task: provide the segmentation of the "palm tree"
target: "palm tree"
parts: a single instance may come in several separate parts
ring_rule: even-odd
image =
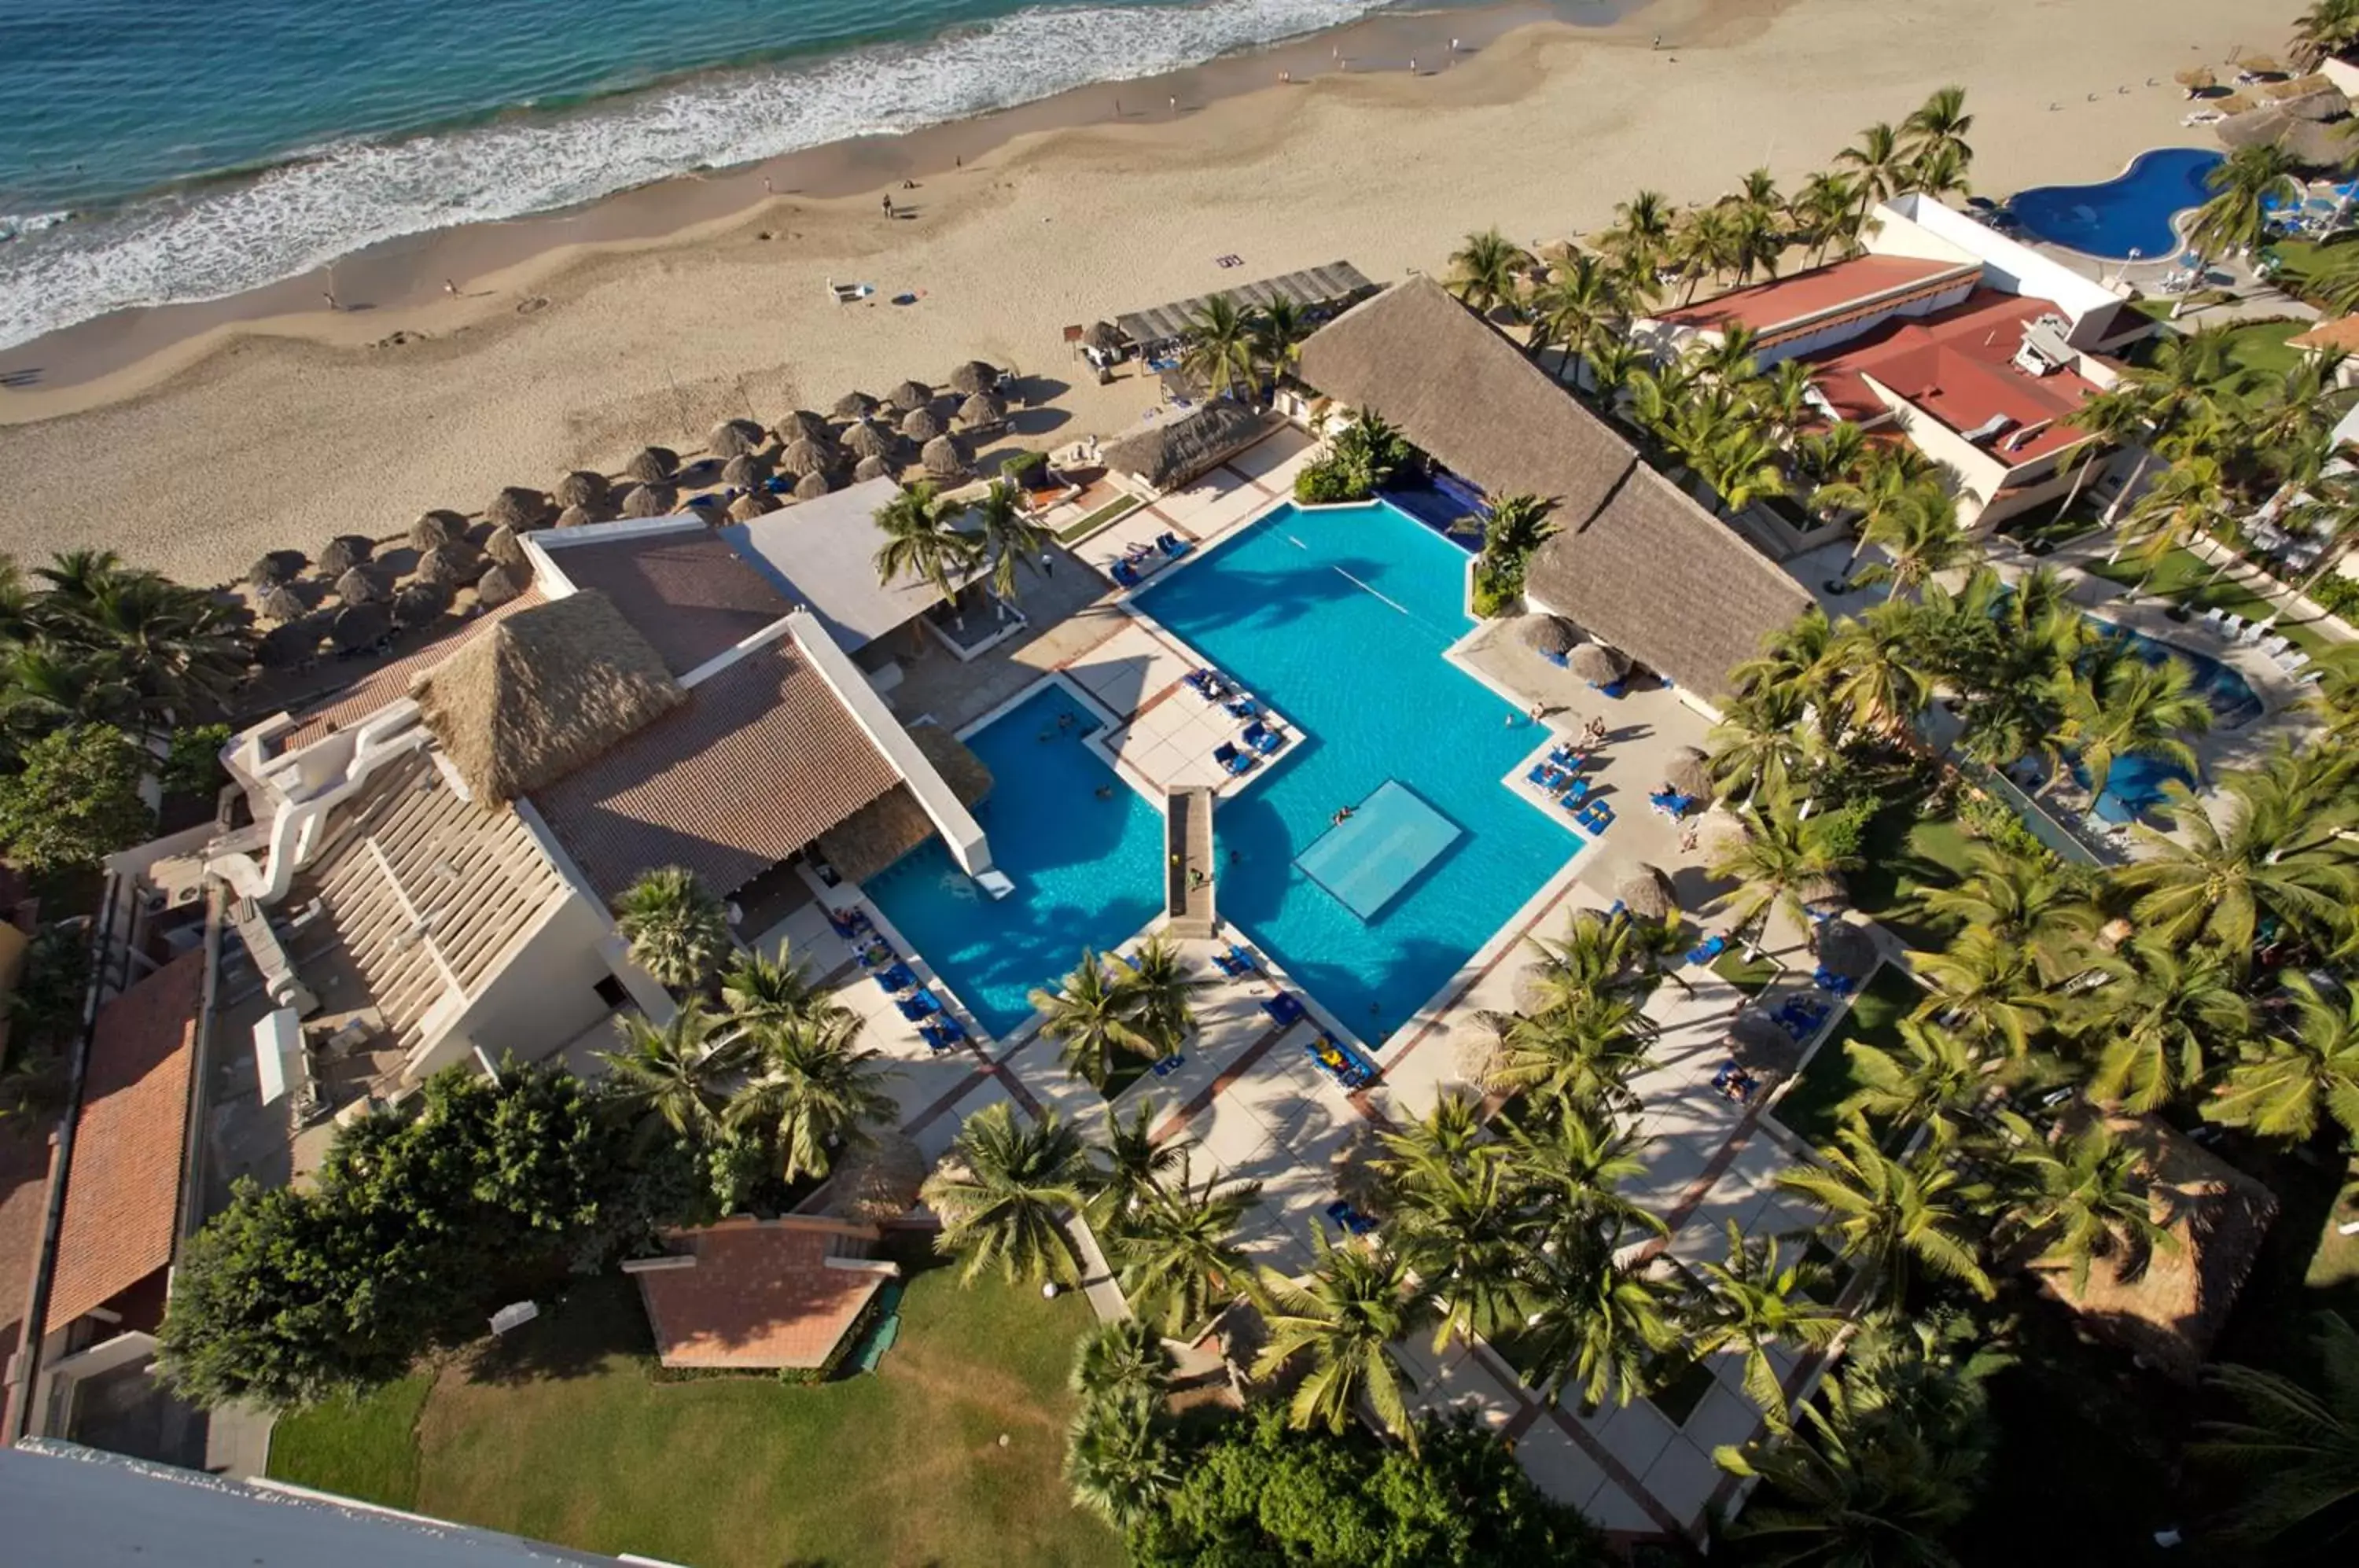
[[[2104,981],[2076,999],[2071,1023],[2074,1032],[2095,1045],[2096,1062],[2087,1093],[2099,1103],[2123,1103],[2133,1114],[2150,1112],[2201,1082],[2208,1048],[2225,1056],[2243,1041],[2250,1028],[2250,1006],[2234,987],[2229,968],[2218,955],[2200,949],[2181,953],[2153,930],[2146,930],[2111,954],[2095,954],[2093,965]]]
[[[1502,593],[1521,593],[1527,566],[1530,554],[1558,530],[1548,516],[1549,503],[1531,495],[1512,495],[1495,500],[1489,518],[1482,524],[1483,541],[1480,561],[1492,584]]]
[[[1118,988],[1126,989],[1135,1015],[1135,1031],[1166,1053],[1176,1051],[1196,1022],[1191,998],[1216,982],[1190,975],[1186,958],[1168,938],[1159,932],[1147,939],[1129,965],[1134,973]]]
[[[2205,1380],[2242,1407],[2244,1421],[2206,1422],[2207,1439],[2190,1447],[2190,1454],[2252,1475],[2249,1493],[2220,1527],[2223,1543],[2251,1551],[2274,1544],[2303,1550],[2321,1562],[2347,1560],[2350,1545],[2359,1535],[2359,1332],[2340,1313],[2318,1313],[2313,1336],[2316,1376],[2299,1377],[2229,1364],[2209,1369]]]
[[[1230,294],[1221,293],[1210,297],[1189,324],[1180,367],[1204,387],[1209,396],[1218,397],[1240,387],[1250,387],[1256,376],[1252,321]]]
[[[1005,480],[993,480],[974,509],[981,551],[987,559],[992,589],[1002,600],[1013,602],[1018,595],[1016,564],[1037,559],[1054,537],[1025,510],[1018,487]]]
[[[1789,202],[1788,216],[1798,240],[1810,245],[1812,267],[1823,263],[1827,250],[1840,242],[1847,250],[1859,233],[1861,206],[1855,182],[1837,171],[1813,172]]]
[[[1089,1211],[1093,1223],[1111,1235],[1123,1231],[1159,1190],[1159,1179],[1184,1158],[1185,1139],[1158,1139],[1155,1122],[1163,1108],[1153,1096],[1141,1094],[1131,1106],[1131,1116],[1125,1120],[1112,1104],[1105,1107],[1104,1138],[1085,1183],[1090,1192]]]
[[[1625,1405],[1647,1388],[1651,1367],[1680,1341],[1673,1320],[1678,1298],[1666,1275],[1644,1260],[1617,1261],[1610,1233],[1576,1231],[1568,1233],[1555,1248],[1535,1253],[1529,1265],[1535,1306],[1519,1336],[1532,1365],[1548,1368],[1539,1391],[1551,1402],[1564,1388],[1573,1388],[1590,1406]]]
[[[1617,204],[1614,210],[1615,223],[1607,235],[1608,246],[1634,266],[1636,270],[1651,273],[1663,258],[1673,234],[1672,212],[1667,198],[1660,192],[1642,189],[1629,201]]]
[[[139,696],[142,713],[161,735],[201,707],[217,706],[246,672],[250,651],[226,610],[210,595],[173,583],[154,572],[114,570],[74,579],[73,598],[60,602],[65,589],[53,590],[40,604],[38,616],[46,637],[88,653]]]
[[[1536,935],[1527,940],[1535,958],[1528,980],[1542,999],[1542,1011],[1576,1007],[1604,998],[1635,996],[1649,987],[1634,965],[1633,940],[1636,927],[1625,917],[1609,918],[1594,910],[1581,909],[1569,917],[1563,940],[1555,943]]]
[[[2331,1117],[2351,1138],[2359,1141],[2359,993],[2343,992],[2340,1002],[2322,997],[2308,976],[2288,973],[2281,982],[2294,998],[2298,1025],[2290,1035],[2273,1034],[2245,1048],[2242,1060],[2228,1070],[2222,1091],[2203,1107],[2204,1119],[2249,1130],[2262,1137],[2308,1142],[2324,1118]]]
[[[1520,313],[1521,275],[1534,265],[1531,256],[1495,227],[1481,234],[1470,234],[1448,259],[1451,271],[1449,290],[1471,309],[1486,317],[1503,310],[1510,313]]]
[[[1168,1440],[1157,1421],[1159,1401],[1150,1395],[1136,1395],[1087,1404],[1076,1414],[1069,1432],[1062,1475],[1076,1503],[1098,1515],[1117,1530],[1125,1530],[1151,1513],[1162,1497],[1183,1479]]]
[[[1510,1231],[1521,1204],[1501,1145],[1484,1146],[1453,1169],[1418,1161],[1397,1173],[1397,1199],[1389,1233],[1438,1306],[1434,1349],[1440,1350],[1453,1335],[1466,1342],[1496,1334],[1522,1320],[1520,1280],[1526,1254]]]
[[[1919,108],[1906,117],[1900,128],[1908,151],[1919,159],[1945,149],[1954,149],[1962,162],[1971,159],[1972,151],[1963,139],[1973,126],[1974,116],[1964,109],[1966,92],[1962,86],[1950,85],[1935,90]]]
[[[699,1000],[691,998],[659,1029],[636,1012],[620,1015],[614,1020],[621,1049],[596,1053],[609,1071],[602,1093],[637,1122],[638,1137],[648,1140],[667,1129],[673,1138],[701,1144],[721,1132],[730,1095],[723,1083],[743,1074],[756,1054],[753,1040],[743,1035],[716,1039],[723,1024]]]
[[[1529,303],[1534,319],[1533,340],[1536,353],[1540,344],[1554,343],[1562,349],[1560,376],[1571,377],[1578,386],[1587,379],[1585,374],[1575,374],[1575,354],[1585,354],[1593,343],[1623,319],[1628,307],[1614,271],[1595,256],[1581,252],[1567,258],[1533,294]]]
[[[2174,550],[2210,532],[2227,517],[2231,503],[2219,461],[2206,454],[2189,454],[2175,461],[2132,506],[2123,541],[2137,550],[2148,563],[2147,572],[2129,592],[2132,601],[2143,594],[2165,559]]]
[[[721,997],[732,1022],[742,1028],[758,1028],[795,1021],[820,1021],[848,1011],[814,980],[808,966],[796,958],[789,944],[782,940],[774,959],[751,949],[738,954],[734,964],[722,975]]]
[[[1072,1286],[1080,1282],[1080,1255],[1063,1220],[1081,1207],[1087,1174],[1084,1144],[1050,1107],[1020,1123],[1010,1103],[1001,1100],[967,1117],[943,1162],[921,1187],[920,1198],[943,1222],[935,1249],[964,1259],[961,1279],[969,1283],[995,1263],[1010,1282],[1052,1279]]]
[[[1937,1147],[1954,1138],[1988,1096],[1992,1086],[1988,1062],[1962,1034],[1936,1022],[1912,1018],[1897,1019],[1898,1049],[1893,1051],[1855,1039],[1844,1046],[1854,1081],[1861,1085],[1837,1105],[1838,1114],[1848,1120],[1904,1129],[1928,1127]]]
[[[1822,1348],[1833,1343],[1846,1319],[1820,1295],[1832,1296],[1829,1271],[1803,1257],[1786,1262],[1776,1236],[1749,1242],[1733,1219],[1726,1225],[1728,1254],[1725,1263],[1704,1261],[1698,1264],[1704,1283],[1684,1316],[1687,1350],[1698,1360],[1724,1349],[1739,1352],[1745,1359],[1744,1388],[1747,1396],[1774,1420],[1782,1418],[1788,1406],[1767,1351],[1772,1345],[1789,1344],[1798,1348]]]
[[[1837,163],[1854,170],[1854,186],[1858,212],[1863,217],[1880,202],[1899,192],[1906,181],[1908,157],[1897,134],[1888,123],[1878,123],[1864,128],[1855,146],[1844,147],[1837,156]]]
[[[982,563],[984,546],[981,537],[954,527],[947,506],[937,499],[936,487],[928,482],[908,487],[875,513],[874,520],[885,539],[872,559],[881,586],[906,578],[929,583],[942,598],[954,601],[964,578]]]
[[[1649,1059],[1636,1028],[1639,1016],[1636,1005],[1623,998],[1598,998],[1512,1019],[1501,1029],[1501,1050],[1492,1083],[1501,1090],[1529,1092],[1547,1099],[1586,1106],[1608,1106],[1626,1098],[1625,1083]]]
[[[1119,1318],[1098,1324],[1085,1333],[1077,1347],[1068,1386],[1086,1406],[1117,1402],[1140,1395],[1159,1399],[1169,1392],[1173,1361],[1161,1335],[1153,1325],[1138,1318]]]
[[[1804,727],[1803,717],[1809,701],[1804,693],[1788,686],[1763,688],[1755,694],[1723,702],[1723,720],[1710,732],[1712,775],[1718,793],[1728,799],[1782,798],[1810,763],[1815,730]]]
[[[1572,1102],[1560,1104],[1552,1114],[1532,1115],[1508,1126],[1506,1148],[1514,1174],[1528,1199],[1538,1206],[1538,1229],[1561,1245],[1576,1236],[1593,1234],[1602,1223],[1613,1228],[1637,1226],[1665,1232],[1664,1223],[1619,1192],[1620,1183],[1643,1174],[1645,1163],[1638,1156],[1647,1140],[1609,1116]]]
[[[2169,834],[2142,830],[2143,855],[2112,873],[2114,887],[2134,897],[2129,917],[2169,946],[2203,941],[2240,971],[2248,964],[2260,921],[2267,917],[2297,931],[2329,934],[2345,929],[2359,887],[2348,847],[2337,835],[2350,822],[2347,810],[2324,800],[2310,811],[2301,796],[2282,790],[2268,774],[2234,773],[2223,784],[2241,808],[2224,828],[2203,802],[2175,779],[2167,783],[2165,812],[2174,826]]]
[[[1131,981],[1113,976],[1098,953],[1084,947],[1079,964],[1055,994],[1035,986],[1029,995],[1032,1005],[1045,1015],[1039,1032],[1063,1043],[1062,1062],[1068,1072],[1103,1091],[1111,1072],[1113,1052],[1119,1049],[1152,1061],[1161,1055],[1159,1037],[1144,1026],[1140,994]]]
[[[1405,1258],[1381,1244],[1332,1244],[1322,1230],[1316,1235],[1318,1259],[1303,1285],[1265,1269],[1263,1284],[1268,1340],[1253,1366],[1255,1378],[1268,1377],[1300,1356],[1310,1363],[1288,1406],[1288,1423],[1299,1430],[1320,1426],[1341,1433],[1364,1397],[1383,1427],[1416,1451],[1417,1440],[1405,1399],[1406,1375],[1391,1347],[1418,1327],[1427,1305]]]
[[[2214,325],[2193,333],[2167,336],[2158,342],[2144,365],[2127,367],[2115,388],[2137,412],[2144,432],[2140,460],[2106,514],[2109,522],[2118,516],[2121,506],[2138,495],[2138,485],[2154,456],[2186,457],[2189,434],[2211,422],[2231,381],[2229,336],[2224,325]],[[2129,424],[2127,416],[2118,411],[2099,416],[2104,421]]]
[[[1822,607],[1813,603],[1791,622],[1765,637],[1762,654],[1738,664],[1729,674],[1733,689],[1747,696],[1763,696],[1791,691],[1815,697],[1823,691],[1834,628]]]
[[[2319,0],[2295,22],[2295,33],[2288,48],[2295,65],[2303,72],[2315,71],[2328,59],[2344,56],[2359,46],[2359,0]]]
[[[1782,448],[1791,449],[1801,437],[1804,427],[1820,417],[1809,397],[1813,387],[1813,369],[1799,359],[1779,360],[1745,389],[1772,436]],[[1820,437],[1816,455],[1827,455],[1826,441],[1859,440],[1859,427],[1839,419]]]
[[[1915,968],[1932,993],[1918,1011],[1919,1018],[1939,1015],[1976,1042],[2001,1047],[2018,1062],[2028,1055],[2031,1040],[2045,1026],[2055,1007],[2031,948],[1988,927],[1970,927],[1959,932],[1943,950],[1912,954]]]
[[[1748,831],[1723,845],[1708,865],[1712,877],[1736,882],[1715,904],[1737,930],[1748,929],[1776,908],[1785,909],[1799,927],[1809,929],[1811,903],[1824,896],[1833,877],[1858,866],[1857,856],[1831,848],[1786,801],[1755,800],[1738,813]]]
[[[2020,1116],[2005,1118],[2013,1136],[2006,1160],[2011,1230],[2038,1247],[2043,1267],[2054,1261],[2070,1265],[2074,1295],[2085,1294],[2094,1259],[2114,1259],[2117,1277],[2134,1279],[2156,1250],[2179,1251],[2180,1240],[2155,1218],[2151,1183],[2140,1151],[2120,1139],[2103,1120],[2093,1120],[2051,1150]]]
[[[1930,674],[1918,661],[1918,615],[1914,605],[1888,601],[1842,623],[1828,652],[1832,670],[1826,692],[1830,705],[1847,725],[1896,743],[1907,744],[1913,738],[1917,721],[1932,701],[1934,687]]]
[[[1785,495],[1788,492],[1784,469],[1784,452],[1769,430],[1757,422],[1735,420],[1702,451],[1698,469],[1717,498],[1716,515],[1733,517],[1758,500]]]
[[[1904,181],[1908,190],[1939,200],[1947,196],[1970,197],[1973,189],[1965,174],[1972,153],[1955,145],[1946,145],[1916,157],[1907,167]]]
[[[767,1128],[777,1137],[786,1181],[826,1176],[842,1146],[869,1139],[868,1126],[896,1120],[899,1105],[885,1083],[902,1075],[899,1069],[882,1064],[877,1050],[854,1047],[862,1021],[855,1016],[841,1012],[823,1020],[794,1019],[764,1024],[753,1032],[762,1050],[762,1070],[730,1100],[725,1119],[732,1128],[751,1126]]]
[[[1845,1126],[1836,1132],[1837,1148],[1818,1150],[1819,1165],[1802,1165],[1778,1174],[1777,1185],[1815,1202],[1832,1216],[1824,1233],[1838,1240],[1843,1257],[1861,1259],[1882,1283],[1889,1300],[1905,1300],[1911,1268],[1919,1267],[1940,1278],[1963,1283],[1987,1300],[1995,1289],[1979,1262],[1974,1236],[1975,1214],[1989,1190],[1966,1179],[1937,1140],[1905,1160],[1888,1157],[1857,1126]]]
[[[1254,358],[1273,386],[1293,369],[1299,360],[1301,345],[1313,328],[1295,301],[1283,297],[1274,299],[1256,311],[1252,320],[1250,341]]]
[[[1193,1187],[1184,1159],[1175,1183],[1156,1182],[1143,1206],[1131,1214],[1114,1248],[1125,1296],[1144,1317],[1175,1337],[1185,1338],[1201,1332],[1216,1314],[1256,1283],[1250,1260],[1232,1238],[1260,1197],[1259,1181],[1234,1182],[1222,1189],[1217,1172]]]
[[[2234,150],[2206,176],[2205,184],[2214,193],[2198,211],[2187,232],[2188,243],[2213,256],[2256,250],[2267,235],[2267,217],[2264,202],[2271,199],[2298,202],[2303,194],[2295,160],[2274,142],[2262,142]]]
[[[616,927],[628,945],[629,957],[658,983],[676,991],[701,985],[735,950],[722,902],[705,890],[694,873],[681,866],[669,866],[644,873],[616,901]]]
[[[1883,548],[1889,560],[1858,574],[1858,582],[1887,581],[1890,584],[1887,599],[1897,599],[1903,590],[1917,591],[1936,573],[1972,564],[1981,557],[1980,546],[1958,525],[1955,500],[1935,485],[1912,486],[1878,517],[1874,534],[1862,526],[1861,539]]]
[[[1969,847],[1967,870],[1956,883],[1921,888],[1916,901],[1922,912],[1962,931],[1979,928],[2031,953],[2044,979],[2052,984],[2078,970],[2080,947],[2098,930],[2097,910],[2055,857],[2020,854],[1980,841]]]
[[[1832,517],[1851,512],[1854,547],[1836,580],[1849,582],[1864,547],[1904,536],[1908,530],[1899,516],[1905,510],[1928,508],[1922,492],[1930,485],[1905,449],[1879,446],[1866,448],[1854,464],[1811,491],[1809,505],[1822,517]]]
[[[2152,665],[2124,646],[2101,661],[2090,680],[2077,683],[2064,703],[2063,743],[2077,749],[2088,772],[2091,794],[2103,795],[2114,762],[2122,757],[2150,757],[2192,774],[2199,763],[2187,736],[2208,731],[2213,715],[2207,698],[2196,688],[2192,670],[2184,660],[2170,657]]]

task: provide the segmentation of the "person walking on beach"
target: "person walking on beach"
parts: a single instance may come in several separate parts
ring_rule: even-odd
[[[883,196],[883,211],[886,217],[889,220],[896,216],[895,205],[889,192]]]
[[[455,298],[460,296],[461,291],[454,278],[446,278],[444,286],[446,293],[449,297]]]
[[[1040,554],[1040,567],[1043,578],[1053,577],[1053,559],[1049,551],[1044,549]]]
[[[328,310],[332,313],[338,311],[340,308],[335,295],[332,289],[323,291],[323,298]]]

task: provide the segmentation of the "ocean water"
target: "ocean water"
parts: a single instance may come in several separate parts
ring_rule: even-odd
[[[998,0],[0,0],[0,348],[123,307],[219,298],[299,274],[376,242],[439,228],[560,208],[692,169],[739,164],[862,135],[903,132],[1087,85],[1147,76],[1357,19],[1383,0],[1104,0],[1050,6]]]

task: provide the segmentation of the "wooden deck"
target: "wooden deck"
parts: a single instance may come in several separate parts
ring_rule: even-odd
[[[1216,928],[1212,823],[1213,790],[1201,786],[1167,792],[1167,912],[1173,936],[1182,939],[1211,939]]]

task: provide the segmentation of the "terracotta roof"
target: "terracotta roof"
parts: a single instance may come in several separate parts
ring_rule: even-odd
[[[2333,349],[2347,353],[2359,353],[2359,315],[2346,315],[2325,321],[2288,340],[2290,346],[2302,349]]]
[[[0,1121],[0,1362],[15,1351],[38,1258],[46,1208],[50,1147],[47,1130],[28,1125],[30,1117]]]
[[[2003,414],[2013,422],[1997,439],[1982,444],[1993,457],[2010,467],[2019,466],[2091,439],[2062,420],[2098,390],[2093,382],[2066,368],[2036,377],[2012,365],[2027,328],[2042,314],[2062,314],[2061,308],[2047,300],[1979,289],[1962,304],[1927,317],[1897,319],[1837,349],[1802,357],[1814,370],[1814,385],[1843,417],[1862,421],[1886,418],[1890,408],[1866,383],[1869,377],[1962,435]],[[2047,427],[2027,442],[2009,450],[2003,444],[2017,430],[2043,423]]]
[[[846,1239],[875,1240],[875,1227],[838,1221],[792,1216],[770,1221],[741,1219],[671,1236],[676,1256],[694,1259],[687,1266],[658,1259],[626,1268],[639,1286],[663,1365],[674,1367],[814,1367],[826,1362],[876,1290],[898,1271],[890,1264],[831,1268],[827,1259]]]
[[[285,756],[340,730],[353,725],[396,702],[407,699],[413,680],[443,661],[499,620],[546,602],[537,585],[528,587],[511,602],[448,626],[412,652],[372,670],[351,684],[295,713],[296,728],[277,740],[277,755]]]
[[[1896,309],[1911,298],[1979,278],[1980,264],[1871,255],[1846,259],[1758,285],[1734,290],[1690,306],[1663,312],[1657,320],[1692,330],[1713,330],[1735,321],[1762,335],[1765,346],[1789,331],[1856,307]]]
[[[1529,494],[1556,501],[1559,526],[1568,527],[1594,516],[1637,460],[1634,449],[1525,356],[1524,352],[1470,311],[1430,278],[1418,276],[1344,312],[1304,342],[1297,372],[1299,380],[1345,405],[1373,410],[1399,429],[1408,441],[1495,496]]]
[[[204,970],[204,954],[200,948],[184,954],[108,1003],[100,1012],[92,1041],[68,1182],[47,1324],[60,1328],[128,1290],[170,1262],[176,1246],[180,1183]]]
[[[789,636],[753,651],[690,689],[688,702],[532,799],[601,894],[614,898],[647,869],[686,866],[715,894],[725,894],[806,846],[899,782],[899,777]]]
[[[656,649],[674,677],[682,676],[778,621],[792,607],[762,572],[743,560],[727,539],[701,526],[669,532],[542,543],[550,550],[550,559],[577,588],[602,591]]]

